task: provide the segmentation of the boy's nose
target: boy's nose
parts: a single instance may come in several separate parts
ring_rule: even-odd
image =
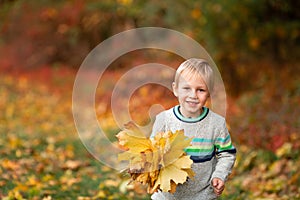
[[[197,98],[197,91],[195,90],[191,90],[189,96],[192,98]]]

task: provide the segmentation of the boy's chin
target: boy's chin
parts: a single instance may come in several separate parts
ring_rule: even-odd
[[[191,113],[195,113],[200,112],[200,110],[203,108],[198,105],[193,106],[189,105],[188,104],[185,108],[186,111]]]

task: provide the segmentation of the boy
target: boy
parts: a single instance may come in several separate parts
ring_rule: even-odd
[[[176,199],[205,200],[216,199],[223,191],[225,186],[225,182],[234,164],[236,151],[235,147],[232,145],[230,136],[226,127],[226,123],[224,118],[208,109],[205,105],[213,89],[213,71],[206,60],[191,58],[182,63],[177,70],[174,81],[172,85],[174,94],[178,99],[179,105],[176,106],[157,115],[153,128],[151,138],[158,132],[171,130],[172,132],[183,129],[186,136],[193,138],[190,147],[186,148],[185,151],[193,161],[192,169],[195,173],[194,179],[189,179],[183,184],[178,185],[175,193],[173,194],[162,192],[156,192],[150,197],[153,199]]]

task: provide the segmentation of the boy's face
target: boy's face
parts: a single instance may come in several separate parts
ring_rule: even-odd
[[[205,104],[207,100],[209,97],[209,92],[207,87],[205,83],[201,77],[199,76],[194,76],[191,78],[187,77],[185,73],[183,72],[179,78],[177,87],[175,83],[173,83],[173,92],[174,94],[178,99],[180,106],[180,111],[182,115],[189,118],[189,117],[194,118],[198,117],[201,113],[202,112],[202,108]]]

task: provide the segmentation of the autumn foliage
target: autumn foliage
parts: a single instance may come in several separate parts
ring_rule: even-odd
[[[146,138],[144,133],[134,124],[131,122],[125,126],[127,129],[120,132],[117,136],[119,140],[119,144],[127,150],[119,155],[119,160],[125,160],[129,161],[128,171],[133,181],[136,181],[148,186],[147,191],[149,193],[153,193],[159,189],[165,192],[169,192],[174,193],[176,190],[176,186],[185,182],[188,177],[192,178],[194,174],[191,168],[193,161],[185,154],[184,149],[190,145],[191,138],[190,140],[185,136],[183,131],[177,131],[174,133],[170,132],[163,132],[157,133],[153,139]]]
[[[146,142],[145,152],[125,156],[127,151],[141,151],[123,140],[122,144],[125,152],[121,157],[131,160],[132,173],[122,174],[98,162],[85,148],[78,137],[71,112],[72,102],[72,89],[77,69],[91,49],[110,36],[131,28],[147,26],[157,26],[170,28],[186,34],[200,42],[209,52],[219,68],[226,87],[227,97],[227,113],[226,117],[233,142],[237,148],[237,161],[232,174],[220,199],[233,200],[254,199],[300,199],[300,126],[299,115],[300,111],[299,50],[299,1],[286,0],[238,1],[227,0],[205,1],[170,0],[162,1],[108,0],[40,1],[0,0],[0,194],[0,199],[9,200],[20,199],[76,199],[81,200],[104,199],[149,199],[149,195],[142,184],[128,184],[132,178],[137,182],[148,183],[156,177],[151,184],[152,188],[174,189],[175,181],[182,182],[184,178],[163,184],[160,181],[158,169],[164,177],[162,165],[174,167],[174,163],[166,165],[160,150],[167,149],[168,133],[160,134],[150,142],[147,137],[138,139]],[[96,112],[101,126],[107,131],[107,135],[113,142],[117,142],[116,135],[120,131],[115,122],[110,107],[112,89],[128,68],[146,63],[155,62],[174,67],[183,59],[172,55],[148,53],[144,52],[134,52],[128,59],[119,58],[104,75],[96,94]],[[166,109],[177,103],[171,91],[156,85],[147,85],[139,88],[132,94],[129,107],[133,120],[140,125],[150,121],[148,111],[153,104],[160,104]],[[147,174],[135,173],[137,169],[151,167],[157,171]],[[156,164],[151,166],[147,164],[150,155],[156,157]],[[135,131],[125,132],[118,136],[126,138]],[[132,160],[140,157],[143,162]],[[189,168],[189,163],[187,168],[180,168],[182,172]]]

